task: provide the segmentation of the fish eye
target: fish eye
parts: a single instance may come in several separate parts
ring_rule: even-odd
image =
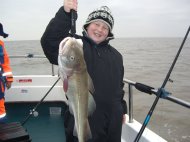
[[[73,60],[76,58],[74,56],[70,56],[70,60],[74,61]]]

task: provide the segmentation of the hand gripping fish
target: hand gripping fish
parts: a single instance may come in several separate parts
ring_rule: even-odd
[[[59,74],[61,78],[63,81],[63,88],[65,92],[68,99],[68,103],[70,112],[74,115],[75,123],[74,129],[73,131],[73,135],[78,137],[79,142],[84,142],[92,137],[90,128],[88,120],[88,116],[92,114],[96,107],[96,105],[92,95],[91,96],[90,92],[94,92],[94,88],[92,82],[92,81],[87,71],[86,63],[84,59],[83,52],[83,45],[82,40],[73,38],[71,37],[67,37],[60,43],[59,48],[58,64],[59,66]]]

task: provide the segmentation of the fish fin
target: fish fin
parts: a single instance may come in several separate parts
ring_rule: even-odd
[[[73,136],[78,137],[77,128],[76,127],[76,123],[74,126],[73,132]]]
[[[86,136],[85,141],[86,141],[92,138],[92,135],[89,123],[88,118],[87,120],[87,125],[86,132]]]
[[[70,113],[73,115],[74,115],[73,108],[72,110],[72,105],[70,101],[68,101],[69,109]]]
[[[96,108],[96,104],[94,99],[92,95],[92,94],[89,93],[88,100],[88,116],[92,115]]]
[[[89,90],[91,94],[93,94],[95,90],[94,87],[93,82],[89,74],[88,75],[88,90]]]
[[[93,114],[92,113],[95,111],[96,107],[96,104],[94,99],[92,95],[94,92],[95,91],[93,83],[91,78],[89,74],[88,75],[88,88],[89,92],[88,99],[88,114],[89,116]]]

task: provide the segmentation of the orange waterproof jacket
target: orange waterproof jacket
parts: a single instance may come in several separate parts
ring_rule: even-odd
[[[6,112],[4,103],[5,103],[3,98],[1,99],[0,100],[0,119],[6,116]]]
[[[9,58],[4,46],[4,42],[0,40],[0,118],[3,118],[6,114],[4,103],[4,94],[5,90],[6,82],[13,82],[13,76],[12,71],[10,67],[10,65]]]
[[[10,66],[10,63],[8,55],[4,46],[4,42],[0,40],[0,66],[2,66],[3,72],[2,76],[6,78],[6,81],[13,82],[13,77],[12,70]]]

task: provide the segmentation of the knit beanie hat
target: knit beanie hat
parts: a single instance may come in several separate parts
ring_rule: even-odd
[[[8,37],[8,34],[4,33],[3,28],[3,26],[0,22],[0,36],[3,36],[4,38]]]
[[[89,14],[87,19],[84,25],[83,24],[83,29],[86,33],[86,29],[88,25],[92,22],[94,22],[99,20],[105,22],[109,28],[109,32],[108,37],[112,37],[113,38],[112,30],[114,25],[114,20],[110,10],[107,6],[101,6],[99,9],[95,10]]]

